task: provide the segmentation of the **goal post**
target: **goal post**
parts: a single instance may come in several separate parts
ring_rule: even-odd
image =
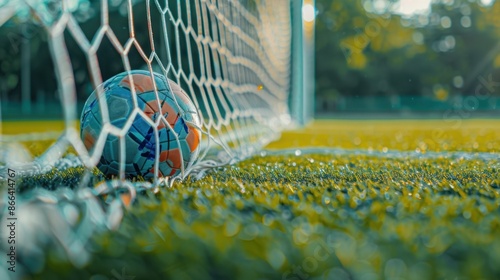
[[[315,86],[315,57],[314,52],[315,16],[315,0],[291,0],[292,18],[292,60],[291,67],[292,78],[291,85],[292,87],[290,108],[292,117],[298,126],[304,126],[314,118]]]

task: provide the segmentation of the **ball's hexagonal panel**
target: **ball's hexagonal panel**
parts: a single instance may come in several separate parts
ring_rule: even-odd
[[[132,104],[130,98],[129,99],[118,96],[110,95],[107,100],[108,104],[109,117],[113,124],[121,129],[124,126],[123,119],[125,122],[130,114]]]

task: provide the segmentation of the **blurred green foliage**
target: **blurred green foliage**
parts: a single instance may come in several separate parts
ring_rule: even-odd
[[[429,12],[406,15],[397,12],[398,1],[371,0],[341,1],[317,0],[318,13],[316,31],[316,69],[317,107],[319,111],[335,110],[345,102],[345,98],[383,98],[398,104],[400,98],[412,97],[432,99],[444,102],[456,96],[474,95],[481,77],[500,82],[500,1],[495,1],[486,6],[480,1],[459,0],[449,1],[434,1]],[[494,96],[500,96],[500,88],[496,87],[490,94]]]
[[[173,36],[180,36],[171,18],[181,18],[183,22],[187,22],[186,13],[178,14],[176,0],[168,0],[163,4],[172,7],[166,19],[167,27],[166,31],[167,41],[163,38],[165,32],[161,27],[161,14],[155,3],[151,3],[150,23],[148,21],[147,2],[133,0],[133,24],[129,24],[128,7],[129,1],[123,0],[108,1],[108,28],[102,23],[101,12],[101,0],[78,0],[73,2],[72,14],[86,40],[96,48],[97,64],[103,81],[125,70],[125,56],[132,69],[147,69],[146,62],[151,56],[153,46],[156,50],[157,60],[153,61],[153,71],[161,72],[159,61],[163,62],[166,69],[169,61],[178,70],[180,60],[187,61],[187,42],[180,42],[181,50],[177,47]],[[26,5],[20,5],[17,13],[0,27],[0,95],[3,101],[2,108],[8,118],[9,109],[7,105],[21,102],[22,80],[21,70],[30,66],[31,103],[43,103],[47,116],[59,108],[57,80],[53,56],[64,55],[61,49],[55,49],[54,55],[51,51],[47,26],[51,26],[61,18],[62,1],[48,0],[32,3],[31,9]],[[92,53],[82,50],[82,43],[78,42],[72,28],[66,26],[64,32],[64,41],[74,74],[78,102],[83,103],[93,90],[98,82],[93,80],[89,70]],[[113,40],[123,47],[130,41],[133,27],[135,42],[126,55],[122,55],[114,44]],[[151,42],[148,30],[149,23],[155,40]],[[167,43],[172,55],[172,62],[167,55]],[[23,61],[23,53],[28,56],[29,64]],[[180,3],[181,9],[186,10],[185,3]],[[178,61],[177,51],[182,52]]]

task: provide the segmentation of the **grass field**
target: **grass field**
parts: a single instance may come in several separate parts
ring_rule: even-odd
[[[44,248],[44,263],[34,267],[33,279],[120,279],[124,273],[132,279],[498,279],[500,275],[500,127],[499,120],[463,120],[459,121],[408,120],[404,121],[318,121],[301,130],[285,132],[282,139],[269,145],[268,152],[233,165],[210,171],[203,179],[196,181],[190,179],[154,194],[145,193],[126,211],[120,227],[115,231],[100,232],[93,235],[87,248],[92,254],[91,260],[84,267],[76,269],[54,245]],[[52,182],[73,182],[81,170],[55,171],[43,178],[28,178],[22,188],[31,189],[40,179],[45,187]],[[2,133],[14,133],[20,129],[43,127],[32,123],[19,124],[5,123]]]

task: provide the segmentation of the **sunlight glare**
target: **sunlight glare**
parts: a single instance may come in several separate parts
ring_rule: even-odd
[[[488,6],[492,4],[493,2],[493,0],[481,0],[481,2],[484,6]]]
[[[408,15],[408,16],[416,14],[424,14],[428,12],[429,12],[432,0],[400,0],[399,3],[398,13],[402,14],[403,15]]]
[[[309,22],[315,21],[314,20],[316,15],[316,11],[313,5],[311,4],[305,4],[302,8],[302,12],[304,21]]]

